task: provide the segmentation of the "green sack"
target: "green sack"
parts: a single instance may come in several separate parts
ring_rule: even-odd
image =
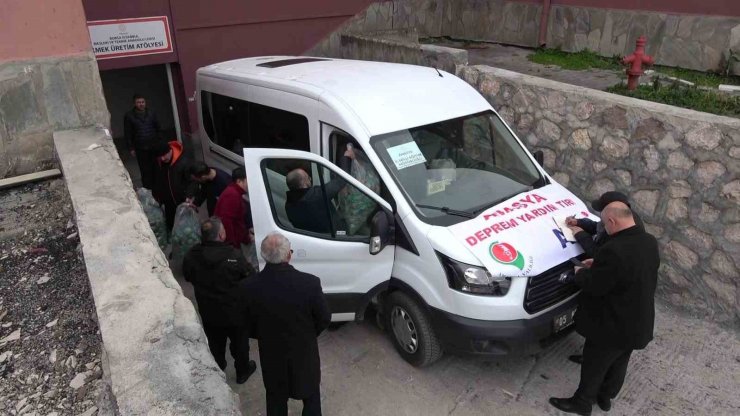
[[[352,186],[347,186],[339,196],[341,212],[345,219],[348,229],[348,235],[368,234],[369,230],[368,221],[369,217],[373,214],[376,209],[378,204],[359,190]],[[376,193],[380,194],[380,179],[369,160],[362,151],[355,149],[355,158],[352,162],[350,172],[351,176]]]
[[[137,191],[137,196],[151,228],[157,240],[160,249],[165,250],[165,249],[169,242],[168,233],[165,217],[160,206],[153,196],[151,190],[144,188],[139,188]]]
[[[201,235],[200,222],[195,208],[191,204],[183,203],[177,207],[171,239],[172,245],[172,261],[180,265],[186,253],[194,246],[201,243]]]

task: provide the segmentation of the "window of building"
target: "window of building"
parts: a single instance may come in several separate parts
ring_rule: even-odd
[[[240,156],[243,148],[282,148],[308,151],[310,149],[309,138],[308,121],[305,116],[295,113],[251,102],[206,91],[201,91],[201,99],[203,126],[206,133],[213,143]]]

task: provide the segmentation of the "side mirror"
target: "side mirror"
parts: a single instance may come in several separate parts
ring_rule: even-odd
[[[371,255],[375,255],[381,252],[385,246],[393,243],[393,238],[395,234],[394,227],[394,222],[392,216],[383,210],[380,210],[372,217],[370,239],[369,252]]]
[[[538,164],[542,167],[544,167],[544,153],[542,150],[538,150],[534,152],[533,155]]]

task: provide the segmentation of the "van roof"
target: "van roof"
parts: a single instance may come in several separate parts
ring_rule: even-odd
[[[332,105],[343,105],[356,115],[371,136],[402,130],[483,111],[490,108],[486,100],[464,81],[443,71],[438,72],[434,68],[392,63],[289,56],[271,56],[247,58],[218,63],[199,69],[197,74],[222,78],[258,80],[260,85],[269,84],[286,87],[291,91],[322,100]]]

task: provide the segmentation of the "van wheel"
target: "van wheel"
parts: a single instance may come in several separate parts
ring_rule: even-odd
[[[403,292],[397,291],[390,294],[386,300],[385,307],[386,328],[390,329],[389,333],[398,352],[405,360],[414,366],[421,367],[431,364],[439,359],[444,354],[431,326],[428,316],[418,303]]]

